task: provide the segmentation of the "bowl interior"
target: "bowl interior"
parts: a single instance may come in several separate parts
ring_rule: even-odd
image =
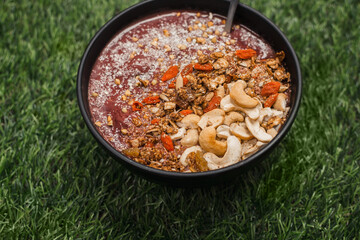
[[[295,53],[291,45],[284,35],[272,22],[255,10],[242,4],[238,5],[234,19],[234,21],[244,25],[268,41],[275,51],[284,51],[286,56],[284,60],[286,68],[290,72],[292,81],[290,105],[291,109],[289,113],[288,119],[278,134],[272,141],[259,151],[245,160],[231,166],[221,169],[212,171],[197,173],[186,173],[168,172],[161,170],[151,168],[131,160],[117,151],[101,137],[91,121],[91,116],[88,101],[88,88],[89,80],[92,68],[98,56],[106,45],[118,32],[139,19],[159,12],[171,10],[184,10],[207,11],[226,16],[229,4],[229,1],[210,0],[204,1],[183,0],[179,1],[156,0],[142,2],[127,9],[117,15],[103,26],[96,34],[89,44],[84,54],[79,67],[78,75],[77,90],[79,106],[84,119],[90,131],[98,142],[109,151],[112,156],[124,164],[131,170],[133,170],[143,176],[159,182],[180,185],[194,185],[216,183],[229,179],[261,160],[276,146],[289,130],[294,120],[298,110],[300,102],[302,85],[300,67]]]

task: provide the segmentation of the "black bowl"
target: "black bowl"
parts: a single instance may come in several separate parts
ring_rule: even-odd
[[[209,185],[222,182],[233,178],[264,159],[278,144],[286,135],[294,121],[300,104],[302,88],[302,83],[300,66],[296,55],[291,45],[285,36],[271,21],[255,10],[242,4],[238,4],[234,21],[239,22],[258,34],[271,44],[275,51],[284,51],[286,56],[284,61],[287,69],[291,75],[292,83],[291,87],[292,93],[290,101],[290,105],[291,109],[287,121],[274,139],[263,148],[245,160],[233,165],[220,169],[211,171],[196,173],[185,173],[171,172],[155,169],[133,161],[116,150],[99,134],[91,120],[91,116],[88,101],[88,85],[92,67],[98,56],[109,41],[122,29],[142,17],[166,10],[173,10],[186,9],[198,11],[207,11],[226,16],[230,2],[225,0],[208,0],[204,1],[184,0],[179,1],[159,0],[151,0],[142,2],[123,11],[110,20],[98,31],[89,44],[84,54],[79,67],[77,81],[77,94],[80,110],[86,124],[92,134],[99,143],[102,146],[117,160],[136,173],[148,179],[162,183],[181,186],[190,186]]]

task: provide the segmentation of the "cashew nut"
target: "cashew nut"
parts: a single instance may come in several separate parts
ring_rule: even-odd
[[[197,128],[197,125],[200,120],[200,116],[199,116],[195,114],[190,114],[186,116],[179,122],[177,122],[177,124],[179,127],[183,127],[187,129],[190,128]]]
[[[183,126],[183,128],[178,129],[178,132],[174,134],[170,135],[170,138],[173,140],[177,140],[183,138],[186,132],[186,130]]]
[[[273,113],[271,108],[267,107],[260,110],[260,115],[258,119],[259,123],[261,123],[265,120],[266,121],[271,117],[273,116]]]
[[[179,160],[181,163],[181,164],[185,166],[189,164],[186,163],[186,159],[189,153],[190,154],[192,152],[202,151],[201,147],[199,146],[192,146],[192,147],[185,149],[185,150],[182,154]]]
[[[231,137],[230,131],[230,127],[226,125],[221,125],[216,129],[217,133],[217,137],[221,138],[225,138],[226,140],[230,135]]]
[[[255,120],[253,120],[248,117],[246,117],[245,120],[246,125],[248,129],[252,134],[252,135],[260,141],[264,142],[268,142],[272,140],[273,137],[264,130],[264,128],[260,127],[260,123],[259,119]]]
[[[259,100],[258,104],[259,103],[255,108],[241,108],[240,111],[244,112],[249,118],[254,119],[254,120],[258,118],[260,114],[260,110],[262,109],[262,105]]]
[[[246,123],[232,123],[230,126],[229,131],[230,129],[230,133],[237,137],[238,137],[243,140],[248,140],[253,138],[254,137],[251,133],[247,128],[245,124]]]
[[[237,82],[231,82],[227,84],[227,88],[230,92],[231,90],[231,89],[235,84]]]
[[[271,128],[267,130],[268,135],[269,134],[274,138],[277,134],[278,133],[276,129],[275,128]]]
[[[218,156],[222,156],[225,154],[227,145],[226,142],[224,142],[216,140],[216,131],[215,127],[212,126],[204,128],[200,133],[199,138],[199,143],[201,147],[204,151],[213,153]]]
[[[224,110],[225,112],[229,112],[235,110],[240,110],[240,107],[236,105],[236,104],[230,97],[230,95],[226,95],[220,102],[220,108]]]
[[[258,141],[256,138],[253,138],[253,139],[245,141],[243,141],[242,146],[242,155],[250,149],[255,146]]]
[[[199,137],[198,130],[196,129],[189,129],[184,137],[180,140],[181,145],[189,147],[196,145],[198,142]]]
[[[257,141],[255,145],[248,149],[244,151],[243,151],[242,155],[243,153],[243,159],[244,159],[250,156],[256,152],[263,146],[267,143],[265,143],[260,141]]]
[[[287,96],[283,93],[279,93],[279,94],[273,106],[274,109],[276,109],[280,111],[285,111],[286,106],[286,102]]]
[[[202,115],[200,121],[198,122],[198,126],[202,129],[203,129],[208,126],[212,126],[216,128],[224,122],[225,114],[224,110],[220,109],[214,109]]]
[[[244,119],[243,115],[238,112],[230,112],[230,113],[226,115],[224,120],[224,124],[230,126],[231,123],[239,121],[239,122],[243,122],[244,120]]]
[[[237,81],[231,89],[230,92],[230,96],[240,107],[249,108],[253,108],[258,105],[258,101],[245,93],[244,88],[246,87],[246,83],[244,81],[240,80],[238,81]]]
[[[277,117],[282,118],[284,114],[282,113],[284,112],[280,111],[267,107],[260,110],[260,114],[259,119],[258,117],[260,123],[264,121],[266,121],[270,118],[274,116]]]
[[[243,108],[239,106],[231,99],[230,95],[226,95],[221,101],[220,104],[221,110],[222,108],[225,112],[236,111],[241,111],[245,113],[246,115],[252,119],[256,119],[259,117],[260,113],[259,111],[262,107],[261,103],[259,101],[258,104],[255,108]]]
[[[234,136],[229,136],[227,140],[227,149],[225,155],[221,158],[218,157],[214,154],[209,152],[204,154],[204,158],[208,163],[208,169],[213,170],[231,165],[240,161],[241,157],[241,144],[239,140]]]

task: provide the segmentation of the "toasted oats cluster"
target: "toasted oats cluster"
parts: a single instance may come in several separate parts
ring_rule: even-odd
[[[285,57],[284,52],[275,53],[265,41],[244,27],[236,24],[231,35],[224,32],[225,20],[210,13],[173,12],[154,17],[123,31],[109,43],[94,66],[89,85],[89,101],[94,123],[102,135],[113,147],[135,161],[154,168],[170,171],[187,172],[198,172],[218,169],[231,165],[243,160],[256,152],[274,138],[287,118],[290,92],[290,75],[281,63]]]

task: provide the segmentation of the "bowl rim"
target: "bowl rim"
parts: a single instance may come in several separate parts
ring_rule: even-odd
[[[174,172],[163,170],[153,168],[137,162],[125,156],[110,145],[100,134],[96,129],[91,119],[91,116],[88,115],[85,106],[86,102],[83,101],[82,86],[83,88],[82,77],[84,73],[85,62],[89,55],[96,41],[111,24],[119,18],[126,14],[128,14],[135,9],[140,7],[144,4],[159,1],[157,0],[148,0],[137,3],[118,13],[104,24],[96,33],[92,38],[82,56],[77,75],[77,96],[79,108],[83,118],[89,130],[96,140],[114,157],[122,160],[122,162],[132,169],[137,169],[144,173],[151,173],[152,176],[171,179],[173,178],[194,179],[210,176],[221,175],[225,173],[239,169],[247,166],[263,155],[265,155],[282,140],[290,129],[296,117],[300,106],[302,93],[302,80],[300,64],[294,49],[285,35],[274,23],[258,11],[242,3],[238,3],[237,7],[251,12],[271,26],[276,32],[283,39],[285,44],[292,55],[297,74],[296,93],[293,106],[288,114],[288,118],[277,135],[273,139],[257,152],[244,160],[226,167],[214,170],[192,173],[178,172]],[[224,0],[224,2],[230,2],[228,1]],[[118,33],[114,33],[114,36]]]

